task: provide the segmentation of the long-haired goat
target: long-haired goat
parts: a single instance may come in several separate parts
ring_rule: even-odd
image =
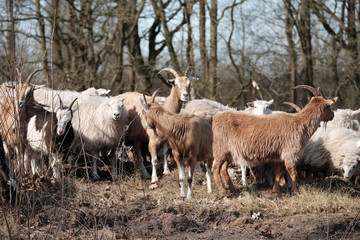
[[[84,152],[92,157],[93,161],[92,170],[92,175],[93,179],[98,179],[100,178],[97,172],[97,160],[101,154],[103,156],[107,156],[110,151],[112,177],[116,178],[115,159],[115,152],[113,150],[120,144],[123,139],[128,122],[128,113],[123,104],[123,100],[115,97],[104,98],[102,97],[90,97],[80,103],[77,111],[74,115],[71,122],[75,133],[75,139],[72,149],[78,152]]]
[[[144,100],[140,99],[144,108],[143,116],[145,120],[147,127],[152,129],[156,133],[158,137],[166,139],[168,142],[170,147],[179,171],[179,180],[181,188],[180,197],[185,198],[185,163],[187,163],[189,167],[188,182],[188,189],[187,198],[191,198],[193,194],[192,190],[194,183],[194,170],[196,161],[205,161],[207,168],[206,172],[208,192],[211,192],[211,172],[210,168],[212,161],[212,142],[211,119],[211,115],[205,115],[201,117],[185,113],[175,114],[169,112],[165,108],[154,102],[147,104],[146,100],[144,95]],[[154,92],[153,97],[155,96],[156,92]]]
[[[287,170],[293,182],[292,187],[292,192],[297,192],[297,173],[295,164],[302,153],[308,141],[312,135],[319,126],[321,121],[329,121],[333,119],[333,113],[329,106],[338,99],[328,100],[319,94],[321,94],[321,90],[318,89],[318,97],[313,97],[302,111],[294,114],[281,113],[259,116],[238,112],[228,111],[217,114],[213,117],[213,123],[212,127],[214,136],[213,147],[214,162],[213,167],[215,182],[222,192],[227,188],[234,189],[226,168],[222,168],[222,164],[232,163],[238,159],[242,159],[251,166],[264,162],[270,162],[275,161],[284,162]],[[221,181],[220,174],[224,177],[225,187]]]
[[[214,115],[220,112],[227,111],[238,111],[234,108],[232,108],[215,101],[207,99],[195,99],[186,103],[185,108],[181,112],[193,114],[198,115],[205,114],[203,113]],[[273,112],[268,108],[273,104],[273,100],[268,101],[262,100],[256,100],[248,103],[247,104],[248,107],[242,112],[250,113],[256,115],[263,115],[270,114]],[[239,163],[241,168],[242,176],[242,185],[246,185],[247,162],[239,160],[236,162]],[[227,165],[223,167],[227,169]]]
[[[7,150],[5,152],[7,159],[7,165],[9,170],[10,180],[14,180],[14,162],[12,158],[15,152],[19,153],[19,151],[22,146],[20,135],[19,122],[19,114],[20,110],[24,103],[26,96],[33,90],[34,86],[30,83],[32,79],[37,73],[41,71],[40,69],[35,70],[29,75],[25,81],[22,81],[22,75],[19,69],[16,68],[17,72],[17,82],[13,82],[6,84],[6,91],[2,93],[4,95],[0,100],[0,135],[3,141],[3,148]],[[18,168],[21,169],[22,159],[22,155],[18,154],[17,157],[18,164]]]
[[[136,92],[126,92],[117,96],[124,99],[124,104],[129,112],[129,119],[130,123],[128,132],[126,136],[126,142],[134,145],[136,154],[136,161],[144,178],[149,179],[150,177],[144,166],[141,153],[141,144],[148,144],[148,149],[151,155],[152,170],[152,174],[151,178],[153,183],[158,180],[156,166],[158,161],[157,156],[157,149],[164,140],[158,137],[151,129],[146,129],[145,122],[141,117],[143,108],[138,100],[143,95]],[[172,86],[171,88],[170,95],[165,100],[163,107],[172,113],[179,113],[182,107],[183,103],[189,100],[189,90],[191,81],[197,79],[193,77],[188,77],[188,74],[191,68],[189,65],[185,71],[184,76],[180,76],[173,68],[164,68],[157,74],[162,78],[160,73],[169,72],[173,74],[176,77],[165,81]],[[165,152],[167,152],[167,145],[165,144],[163,148],[164,156],[164,174],[169,173]],[[156,102],[159,102],[161,98],[157,98]]]

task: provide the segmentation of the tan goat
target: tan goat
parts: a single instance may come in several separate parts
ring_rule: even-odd
[[[151,155],[152,171],[152,183],[158,181],[156,166],[158,161],[157,156],[157,149],[164,139],[159,138],[151,129],[146,129],[144,120],[140,117],[142,113],[141,112],[143,108],[138,99],[142,98],[142,94],[135,92],[127,92],[116,96],[124,99],[124,107],[128,110],[130,123],[128,132],[126,136],[126,140],[127,144],[134,145],[136,154],[136,160],[142,174],[147,179],[151,178],[144,166],[141,154],[141,145],[148,144],[148,148]],[[187,76],[191,68],[189,65],[185,71],[184,76],[180,76],[173,68],[163,68],[158,74],[162,73],[166,71],[172,73],[175,77],[174,79],[166,80],[166,82],[172,86],[171,88],[170,95],[165,100],[163,107],[171,113],[179,113],[182,107],[183,103],[189,100],[189,90],[191,82],[194,78],[189,77]],[[164,156],[164,174],[168,174],[169,172],[165,153]],[[159,97],[154,101],[158,102],[162,99]],[[168,149],[164,146],[164,152]],[[151,97],[147,97],[148,101]]]
[[[194,183],[194,170],[196,161],[204,161],[207,167],[207,172],[206,170],[208,192],[211,192],[211,171],[210,167],[212,162],[212,141],[211,120],[211,116],[205,115],[201,117],[185,113],[175,114],[171,113],[158,104],[153,102],[148,105],[144,95],[144,99],[140,99],[144,108],[144,112],[143,114],[147,127],[153,130],[158,137],[167,140],[171,149],[179,171],[179,180],[181,188],[180,197],[185,198],[185,164],[187,163],[189,167],[188,182],[188,189],[187,198],[190,198],[194,195],[192,191]],[[153,99],[156,93],[156,91],[153,95]]]
[[[252,167],[264,162],[284,162],[286,168],[293,182],[292,187],[292,192],[297,192],[297,179],[296,162],[301,155],[307,142],[315,131],[319,126],[321,121],[331,121],[334,115],[329,106],[338,99],[326,100],[322,95],[312,99],[301,112],[293,114],[285,113],[277,113],[261,116],[257,116],[239,112],[229,111],[223,112],[214,116],[212,128],[214,137],[213,148],[214,166],[213,164],[214,178],[215,182],[222,192],[227,189],[234,190],[234,188],[227,172],[227,165],[230,163],[236,163],[234,160],[242,158]],[[224,186],[221,180],[220,174],[223,176]],[[319,95],[321,90],[318,88]]]

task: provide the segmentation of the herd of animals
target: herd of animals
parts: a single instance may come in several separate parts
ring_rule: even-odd
[[[116,179],[119,158],[117,152],[120,147],[132,145],[134,161],[143,178],[150,179],[152,184],[158,181],[157,166],[159,161],[163,163],[163,174],[170,174],[167,157],[170,150],[179,172],[180,198],[192,198],[195,170],[200,162],[206,166],[207,191],[212,192],[212,175],[219,192],[234,191],[235,188],[229,175],[229,166],[241,167],[242,183],[246,185],[246,174],[249,167],[265,171],[275,192],[280,194],[280,182],[287,174],[292,193],[298,192],[298,177],[308,173],[320,176],[339,175],[349,180],[360,175],[360,129],[357,115],[360,110],[340,109],[332,111],[331,106],[338,98],[327,99],[321,89],[303,85],[295,87],[310,90],[314,96],[303,109],[291,104],[297,112],[291,113],[269,110],[273,101],[257,100],[248,104],[246,110],[238,110],[208,99],[198,99],[190,100],[189,91],[191,82],[197,79],[189,76],[190,66],[182,76],[171,68],[164,68],[158,74],[169,72],[175,77],[165,81],[172,87],[169,96],[165,97],[156,96],[157,90],[150,96],[135,92],[126,92],[113,97],[109,95],[110,90],[90,88],[82,92],[65,90],[60,91],[32,84],[31,80],[40,70],[35,70],[25,81],[17,69],[17,81],[5,83],[0,86],[0,102],[1,106],[0,123],[0,177],[3,185],[15,189],[21,174],[28,174],[35,177],[50,174],[55,181],[60,181],[63,172],[61,166],[66,162],[74,168],[78,156],[85,155],[91,165],[91,177],[95,180],[100,179],[97,169],[99,159],[107,159],[111,166],[111,176]],[[144,164],[144,147],[151,156],[151,177]],[[189,175],[184,174],[187,166]],[[185,188],[186,182],[188,186],[187,194]]]

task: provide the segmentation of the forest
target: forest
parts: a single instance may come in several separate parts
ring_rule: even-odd
[[[74,0],[33,0],[27,1],[8,0],[0,2],[0,36],[1,40],[0,57],[0,82],[14,81],[16,67],[20,68],[23,73],[29,73],[38,68],[43,70],[34,82],[56,89],[84,90],[91,87],[111,89],[111,95],[132,91],[151,94],[153,90],[160,87],[160,95],[165,95],[168,90],[157,76],[157,72],[164,67],[171,67],[182,73],[188,65],[193,67],[192,75],[200,79],[192,84],[191,98],[206,98],[215,100],[233,107],[243,108],[247,102],[257,99],[274,100],[274,109],[289,110],[281,102],[288,101],[304,106],[311,96],[307,94],[291,90],[294,86],[304,84],[321,88],[328,97],[340,97],[336,107],[343,108],[359,108],[360,66],[359,45],[360,1],[353,0],[333,1],[315,0],[262,0],[258,1],[242,0],[165,0],[158,1],[134,0],[113,1],[105,0],[80,1]]]

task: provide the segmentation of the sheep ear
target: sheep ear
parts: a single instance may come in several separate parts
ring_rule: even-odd
[[[249,107],[254,107],[254,102],[248,102],[247,105]]]

